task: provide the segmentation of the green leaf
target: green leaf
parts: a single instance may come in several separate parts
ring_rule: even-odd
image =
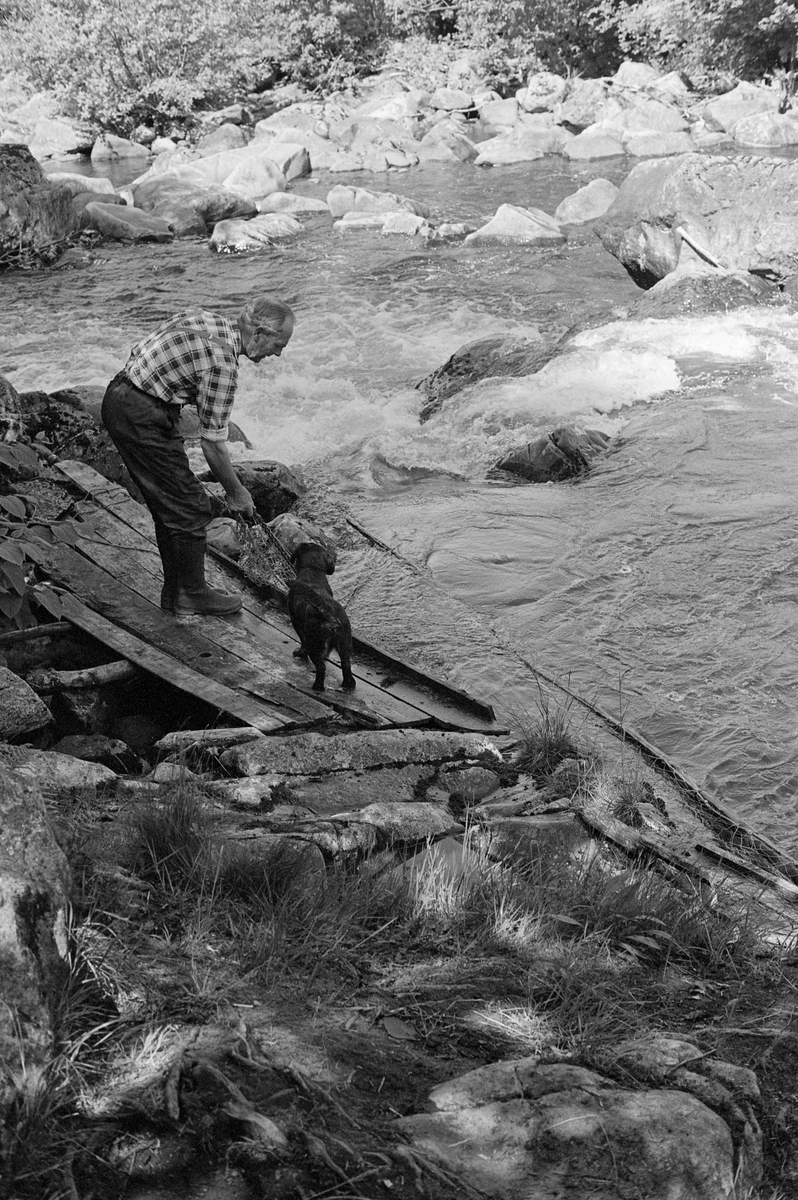
[[[4,562],[0,564],[0,584],[5,583],[6,587],[11,589],[21,596],[25,594],[26,588],[26,582],[23,570],[19,565]]]
[[[0,612],[10,619],[15,618],[22,608],[23,600],[21,596],[14,593],[0,591]]]
[[[78,542],[80,535],[73,522],[68,521],[61,523],[55,524],[51,527],[53,535],[57,541],[70,545],[74,545]]]
[[[35,599],[37,603],[52,615],[59,619],[64,615],[64,606],[59,596],[49,588],[42,587],[36,590],[35,595]]]
[[[0,560],[21,565],[25,559],[24,551],[18,543],[5,539],[0,541]],[[0,531],[0,536],[2,536],[2,531]]]
[[[23,520],[26,516],[26,509],[22,500],[15,496],[2,496],[0,499],[0,507],[13,516]]]

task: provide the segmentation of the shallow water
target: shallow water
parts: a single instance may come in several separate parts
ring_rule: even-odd
[[[659,321],[622,320],[640,293],[588,230],[574,232],[563,250],[433,248],[367,231],[339,233],[319,218],[290,246],[257,256],[213,256],[199,240],[135,249],[102,245],[84,268],[3,276],[0,370],[21,390],[104,384],[123,363],[131,343],[157,320],[193,303],[235,312],[254,290],[275,291],[297,308],[297,332],[282,360],[243,366],[235,418],[264,455],[299,465],[340,492],[359,520],[409,560],[416,572],[378,553],[340,564],[337,587],[363,631],[378,634],[492,700],[503,714],[534,710],[537,693],[531,663],[627,720],[683,769],[763,830],[792,847],[798,846],[796,691],[798,687],[798,561],[795,466],[798,456],[798,314],[768,309]],[[435,218],[481,222],[505,201],[553,211],[559,201],[596,175],[620,180],[629,168],[625,159],[582,166],[547,159],[511,168],[429,167],[387,177],[351,176],[359,186],[387,187],[430,203]],[[416,382],[467,341],[491,334],[561,330],[582,328],[565,353],[532,378],[479,384],[448,401],[437,417],[419,427]],[[566,420],[617,434],[612,451],[589,478],[575,485],[509,486],[485,481],[485,471],[504,451]],[[344,176],[298,184],[297,190],[321,196]]]

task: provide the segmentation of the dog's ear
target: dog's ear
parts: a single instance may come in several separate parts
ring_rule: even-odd
[[[315,543],[303,542],[296,547],[291,555],[292,566],[296,567],[303,554],[309,550],[312,550],[317,548]]]

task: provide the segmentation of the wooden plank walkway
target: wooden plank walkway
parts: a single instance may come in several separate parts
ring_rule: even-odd
[[[415,668],[386,682],[385,666],[356,658],[353,667],[358,691],[349,694],[333,688],[317,694],[310,689],[310,671],[291,656],[297,640],[286,614],[259,596],[256,588],[241,581],[234,567],[208,559],[207,572],[211,584],[243,593],[244,611],[227,618],[176,618],[160,609],[161,568],[150,515],[123,490],[81,463],[61,462],[57,468],[92,499],[84,508],[95,532],[72,548],[61,545],[37,548],[37,561],[56,583],[66,587],[84,602],[81,617],[85,628],[86,612],[100,614],[96,634],[112,646],[110,626],[122,632],[161,656],[159,673],[166,679],[164,658],[174,662],[173,680],[183,669],[206,681],[227,689],[225,706],[208,701],[261,730],[318,722],[331,716],[331,708],[369,727],[434,726],[499,733],[491,708],[442,683],[443,696],[436,695],[436,682]],[[338,665],[333,662],[328,684],[341,676]],[[236,694],[238,713],[229,706]],[[116,634],[117,652],[125,653]],[[253,720],[239,715],[249,710]]]

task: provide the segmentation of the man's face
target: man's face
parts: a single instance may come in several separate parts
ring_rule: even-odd
[[[293,328],[287,328],[278,333],[262,327],[256,327],[242,328],[242,353],[253,362],[261,362],[265,357],[280,356],[292,336]]]

